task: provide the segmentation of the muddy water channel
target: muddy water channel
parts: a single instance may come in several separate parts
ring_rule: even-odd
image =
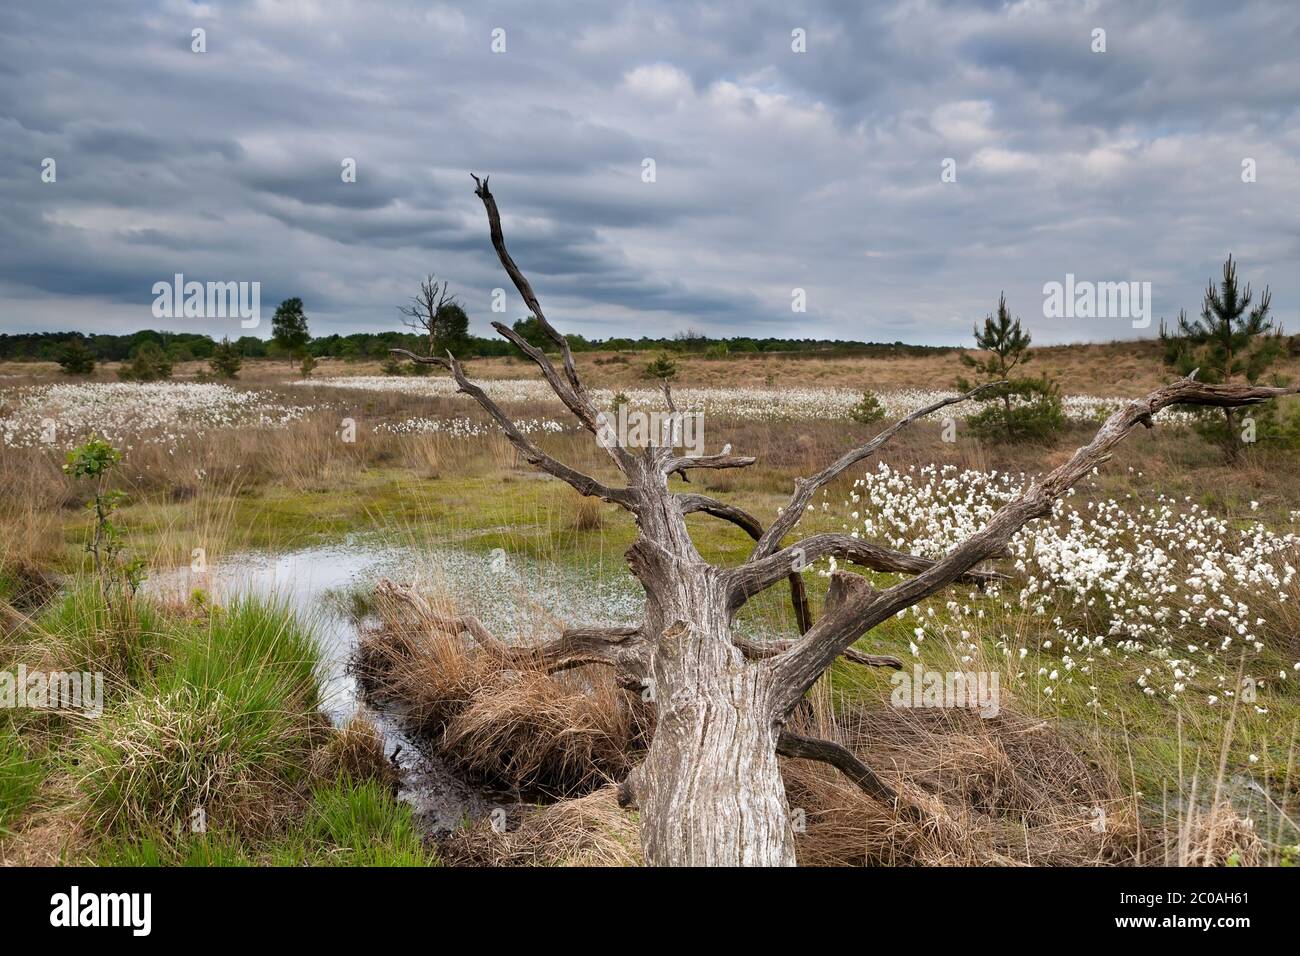
[[[409,803],[426,832],[444,834],[466,820],[488,815],[494,806],[515,802],[511,795],[487,793],[464,782],[445,762],[403,731],[399,712],[367,700],[350,668],[362,629],[374,623],[353,611],[352,594],[367,594],[377,579],[387,576],[402,582],[417,581],[444,590],[504,639],[517,638],[537,628],[573,623],[627,624],[640,619],[641,597],[630,579],[625,586],[600,583],[603,576],[563,567],[526,565],[499,552],[486,556],[458,550],[429,551],[358,541],[269,555],[253,554],[227,556],[198,573],[186,567],[150,577],[145,590],[162,598],[184,601],[198,588],[220,604],[243,593],[286,602],[312,630],[320,646],[322,710],[340,727],[358,713],[370,718],[383,734],[386,752],[401,770],[400,798]],[[556,608],[564,608],[564,617],[555,616]]]

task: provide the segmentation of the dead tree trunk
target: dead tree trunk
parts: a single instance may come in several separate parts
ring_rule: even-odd
[[[641,835],[646,861],[656,865],[795,865],[793,833],[776,751],[779,731],[772,717],[770,681],[762,668],[746,664],[735,649],[723,646],[719,634],[680,624],[663,634],[653,667],[656,681],[664,684],[654,737],[640,772],[643,782],[639,799],[642,816]]]
[[[816,491],[872,454],[910,423],[983,390],[947,399],[914,412],[810,478],[797,480],[791,500],[768,529],[742,510],[706,496],[671,492],[668,476],[703,468],[743,468],[756,459],[729,454],[680,456],[667,446],[632,450],[609,438],[608,424],[579,379],[567,340],[546,320],[533,290],[505,248],[498,209],[485,177],[475,189],[487,212],[492,243],[504,268],[561,358],[559,365],[501,322],[493,327],[536,363],[558,397],[606,453],[624,481],[614,486],[577,471],[540,450],[479,386],[468,380],[455,357],[433,358],[393,349],[416,362],[439,365],[493,418],[525,460],[585,495],[619,505],[634,516],[640,533],[627,554],[629,568],[645,589],[646,609],[641,628],[574,628],[540,650],[507,648],[471,617],[428,618],[439,629],[470,633],[486,650],[513,663],[551,671],[594,663],[615,667],[623,687],[640,691],[656,705],[656,729],[645,759],[622,786],[624,799],[639,804],[644,855],[650,865],[793,865],[796,851],[777,754],[821,760],[837,766],[874,797],[893,800],[893,792],[850,752],[830,742],[794,736],[784,726],[813,684],[839,656],[871,666],[900,666],[897,660],[864,655],[851,647],[869,629],[959,580],[981,583],[999,575],[975,566],[1003,554],[1010,537],[1032,519],[1047,516],[1072,484],[1109,458],[1111,449],[1139,424],[1151,427],[1154,413],[1176,403],[1233,408],[1299,390],[1238,385],[1204,385],[1190,376],[1123,407],[1104,424],[1092,442],[997,513],[987,526],[937,561],[897,552],[844,534],[816,534],[782,550],[780,541],[794,529]],[[795,640],[757,643],[732,637],[733,617],[750,597],[789,578],[802,634]],[[701,557],[688,534],[685,517],[696,511],[736,523],[757,540],[748,559],[736,567],[713,566]],[[812,624],[798,570],[828,555],[876,570],[913,575],[883,591],[875,590],[860,574],[836,572],[821,620]],[[675,411],[666,385],[665,402]]]

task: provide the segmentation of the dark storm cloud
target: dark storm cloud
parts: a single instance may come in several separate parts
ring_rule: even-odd
[[[1065,278],[1152,281],[1157,316],[1193,306],[1224,255],[1233,250],[1251,281],[1271,284],[1279,317],[1296,325],[1300,246],[1300,73],[1293,68],[1300,10],[1285,3],[970,2],[812,3],[793,9],[787,2],[480,4],[295,0],[194,4],[172,0],[18,0],[7,5],[0,33],[0,328],[132,329],[152,324],[150,286],[178,271],[198,279],[263,282],[263,302],[301,294],[319,331],[396,327],[394,307],[429,270],[453,281],[480,332],[487,329],[492,289],[509,285],[494,258],[468,172],[491,173],[511,248],[560,326],[592,336],[672,332],[690,327],[714,332],[961,342],[1003,289],[1042,342],[1137,335],[1125,319],[1072,322],[1042,318],[1042,284]],[[207,30],[207,53],[190,52],[192,29]],[[939,182],[943,158],[956,160],[957,183]],[[57,160],[57,183],[40,181],[43,158]],[[1258,183],[1241,182],[1243,158],[1257,161]],[[808,313],[791,313],[792,289],[806,291]],[[791,52],[792,29],[806,31],[807,53]],[[1093,29],[1106,29],[1106,53],[1091,51]],[[491,52],[493,29],[505,29],[506,53]],[[345,159],[356,160],[357,182],[339,177]],[[655,160],[655,182],[642,181],[644,159]],[[511,289],[509,320],[523,313]]]

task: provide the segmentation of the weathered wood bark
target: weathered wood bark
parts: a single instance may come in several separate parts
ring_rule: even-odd
[[[776,752],[779,731],[771,718],[769,675],[766,668],[749,663],[725,638],[727,623],[718,619],[720,600],[701,624],[676,623],[664,631],[654,653],[650,671],[657,713],[654,737],[641,771],[642,842],[647,861],[659,865],[794,865],[793,834]]]
[[[621,789],[621,799],[639,803],[644,856],[650,865],[789,865],[795,862],[794,843],[777,754],[830,762],[881,800],[893,800],[893,791],[854,755],[836,744],[800,737],[784,729],[789,716],[815,681],[840,656],[871,666],[899,666],[897,659],[860,654],[851,646],[868,629],[958,580],[982,583],[999,576],[975,565],[1003,554],[1010,537],[1030,520],[1047,515],[1072,484],[1109,457],[1111,448],[1139,424],[1151,427],[1153,414],[1169,404],[1251,405],[1297,389],[1202,385],[1190,377],[1129,404],[1110,418],[1089,445],[996,514],[985,528],[937,561],[901,553],[844,535],[814,535],[782,550],[781,541],[796,525],[815,491],[871,455],[911,422],[975,394],[946,398],[899,421],[809,479],[798,479],[791,500],[767,530],[745,511],[701,495],[674,494],[668,487],[669,476],[700,468],[744,468],[755,459],[729,453],[683,457],[666,448],[631,449],[597,440],[626,482],[621,486],[598,480],[561,463],[534,445],[480,387],[468,380],[457,360],[393,350],[418,362],[440,365],[497,423],[525,460],[580,492],[626,508],[636,520],[639,535],[627,554],[629,567],[646,592],[644,621],[639,628],[573,629],[542,649],[508,649],[471,617],[437,619],[432,626],[470,633],[484,648],[512,666],[535,666],[548,671],[597,662],[615,667],[625,686],[640,686],[656,708],[656,728],[645,760]],[[548,322],[532,289],[506,249],[497,207],[485,177],[475,189],[487,212],[492,243],[503,266],[560,356],[560,365],[505,326],[494,327],[537,364],[556,394],[595,439],[605,419],[583,387],[566,339]],[[801,637],[762,644],[733,637],[733,616],[751,595],[790,579]],[[875,570],[915,575],[881,592],[850,572],[835,574],[821,620],[813,624],[798,572],[807,562],[832,554]],[[687,531],[686,514],[707,513],[743,527],[757,542],[745,563],[728,569],[710,564],[699,555]]]

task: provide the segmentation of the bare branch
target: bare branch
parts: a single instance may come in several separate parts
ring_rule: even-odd
[[[575,392],[559,373],[544,352],[529,343],[513,329],[499,322],[492,322],[493,328],[510,341],[536,363],[556,394],[587,430],[597,437],[597,444],[601,446],[625,475],[629,473],[629,456],[627,451],[614,440],[610,440],[611,436],[600,414],[586,396]]]
[[[758,460],[754,457],[725,454],[702,456],[669,457],[664,460],[662,470],[668,474],[677,471],[696,468],[707,469],[724,469],[750,467]]]
[[[420,356],[403,349],[390,349],[393,353],[403,355],[421,364],[433,364],[450,370],[460,391],[471,396],[496,421],[510,441],[530,464],[564,481],[584,496],[591,496],[632,509],[635,498],[628,488],[610,488],[592,477],[579,472],[548,455],[531,442],[516,426],[513,421],[481,388],[466,377],[458,360],[449,354],[446,360]]]
[[[1075,483],[1110,458],[1113,449],[1138,426],[1153,427],[1153,415],[1164,408],[1179,404],[1219,407],[1235,407],[1258,404],[1283,395],[1300,392],[1300,385],[1278,388],[1238,384],[1211,385],[1198,382],[1189,376],[1128,404],[1110,416],[1090,443],[1078,449],[1067,461],[1003,507],[984,526],[925,571],[880,593],[869,589],[848,597],[788,650],[772,662],[778,691],[774,696],[778,715],[792,709],[829,665],[864,632],[949,585],[980,562],[1003,552],[1012,536],[1031,520],[1050,515],[1055,504]]]
[[[834,556],[878,572],[918,574],[933,567],[935,560],[894,550],[842,533],[823,533],[810,536],[768,557],[729,569],[731,594],[730,599],[732,610],[737,610],[752,596],[774,585],[789,573],[796,564],[805,565],[826,556]],[[961,580],[982,586],[994,581],[1006,579],[1006,575],[994,571],[972,570],[961,575]]]
[[[665,378],[661,380],[661,390],[664,396],[666,404],[670,412],[675,415],[678,410],[672,395],[669,379]]]
[[[670,454],[661,458],[660,467],[665,475],[678,474],[686,483],[691,482],[686,469],[695,468],[722,469],[747,467],[753,465],[757,459],[752,457],[730,455],[731,445],[727,444],[721,454],[710,456],[691,456],[675,457]],[[660,383],[665,402],[671,415],[678,416],[678,410],[673,397],[669,380],[665,377]]]
[[[471,174],[476,184],[476,194],[482,201],[488,216],[492,244],[505,270],[544,332],[559,347],[567,376],[575,394],[590,405],[590,400],[578,377],[568,342],[547,320],[529,283],[512,258],[506,248],[498,209],[494,198],[488,187],[488,176],[481,180],[475,175]]]
[[[678,414],[678,410],[673,397],[669,380],[663,377],[660,381],[660,387],[670,414],[675,418]],[[679,468],[675,469],[665,468],[665,474],[670,475],[675,474],[681,478],[683,482],[690,483],[690,479],[686,470]],[[665,459],[672,456],[668,455]]]
[[[646,654],[639,627],[565,628],[558,639],[536,646],[511,646],[492,635],[477,618],[471,615],[450,615],[442,613],[412,587],[400,585],[388,579],[381,579],[375,586],[376,595],[399,602],[409,608],[420,622],[439,632],[453,636],[468,633],[483,650],[511,668],[555,673],[590,664],[601,664],[641,671]]]
[[[422,356],[402,348],[389,348],[389,353],[403,356],[418,364],[431,365],[450,370],[451,365],[447,358],[436,356]]]
[[[884,430],[869,442],[847,453],[812,478],[796,479],[796,488],[790,500],[754,548],[749,561],[755,561],[771,554],[777,549],[782,538],[797,524],[815,492],[850,467],[870,456],[909,424],[945,407],[972,399],[981,393],[1002,383],[990,383],[960,395],[943,399],[915,411]]]
[[[740,508],[701,494],[677,494],[677,500],[683,514],[703,512],[735,524],[756,540],[762,537],[763,529],[757,518]],[[791,592],[791,603],[799,633],[806,633],[813,623],[811,611],[801,573],[792,570],[787,576]]]
[[[730,522],[740,527],[756,541],[762,534],[762,526],[756,517],[740,508],[703,494],[689,493],[680,493],[675,496],[683,514],[703,512]]]
[[[418,294],[411,298],[411,305],[398,307],[399,312],[407,317],[404,323],[418,333],[426,335],[431,353],[435,350],[438,331],[438,314],[444,307],[456,304],[456,297],[449,292],[448,282],[437,280],[433,274],[429,274],[421,282]]]
[[[812,760],[829,764],[837,768],[865,792],[882,803],[892,806],[898,805],[899,799],[897,792],[877,776],[872,770],[847,748],[831,741],[798,735],[788,731],[781,731],[775,751],[784,757]]]
[[[492,323],[495,330],[527,355],[540,369],[555,393],[587,430],[596,435],[601,434],[598,410],[578,378],[568,341],[548,322],[530,285],[506,249],[497,205],[488,188],[487,176],[480,180],[471,174],[476,184],[476,194],[482,201],[488,216],[492,243],[503,266],[543,330],[559,347],[562,353],[567,381],[562,377],[544,351],[532,345],[511,328],[500,322]],[[627,474],[629,461],[626,451],[614,443],[601,442],[602,446],[622,471]],[[402,308],[405,314],[418,315],[419,311],[428,311],[428,304],[417,298],[416,309]],[[422,298],[434,294],[422,286]],[[437,314],[435,308],[429,315]]]
[[[772,658],[790,649],[797,642],[790,640],[756,641],[733,634],[732,643],[739,648],[747,659],[760,660]],[[848,662],[868,667],[887,668],[897,670],[904,668],[904,661],[891,655],[877,655],[865,653],[849,647],[840,656]]]
[[[574,393],[570,384],[562,378],[550,360],[542,350],[532,345],[513,329],[500,322],[493,322],[492,326],[501,335],[506,338],[537,364],[555,393],[589,430],[593,432],[597,431],[597,424],[591,409]]]

